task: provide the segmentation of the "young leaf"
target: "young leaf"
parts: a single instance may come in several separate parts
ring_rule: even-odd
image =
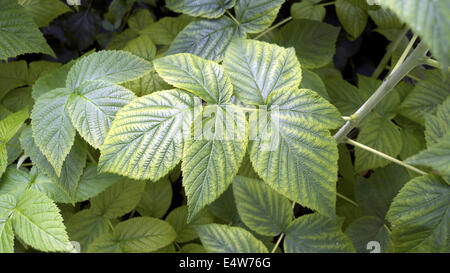
[[[327,128],[335,128],[342,124],[341,116],[334,107],[314,92],[304,89],[283,89],[271,94],[268,99],[269,106],[268,123],[264,124],[257,137],[250,147],[250,158],[256,171],[262,179],[274,189],[280,193],[302,205],[310,208],[330,217],[335,217],[335,213],[338,149],[335,141],[331,136]]]
[[[0,197],[0,253],[14,253],[14,235],[12,227],[12,221],[10,220],[16,205],[16,200],[13,195],[6,194],[2,194]]]
[[[194,55],[184,53],[186,54],[177,54],[158,59],[154,61],[155,68],[159,75],[168,83],[178,88],[186,90],[201,98],[209,103],[216,104],[222,104],[229,101],[233,93],[233,88],[230,80],[228,76],[224,71],[222,67],[215,62],[203,59]]]
[[[137,179],[150,179],[156,182],[178,164],[181,159],[183,148],[183,135],[186,130],[190,130],[194,118],[199,112],[200,102],[193,96],[185,92],[177,90],[172,90],[154,93],[137,99],[120,110],[116,117],[101,149],[101,154],[99,162],[99,171],[104,172],[111,172]]]
[[[240,217],[246,226],[260,234],[270,236],[276,236],[284,232],[292,220],[293,214],[292,205],[288,199],[276,192],[259,180],[246,178],[239,176],[237,176],[233,182],[233,191]]]
[[[450,192],[450,187],[435,175],[428,175],[415,178],[410,181],[403,187],[395,198],[387,214],[387,218],[392,225],[392,237],[396,252],[450,252],[448,241],[449,232],[448,231],[450,215],[449,216]]]
[[[192,220],[194,215],[199,212],[202,208],[216,200],[230,185],[238,171],[246,150],[248,139],[248,125],[244,114],[239,108],[232,105],[209,105],[204,109],[203,116],[199,118],[198,122],[202,124],[203,131],[201,136],[196,136],[196,127],[194,124],[194,135],[188,139],[186,141],[183,153],[182,170],[183,174],[183,184],[187,198],[189,213],[188,221]]]
[[[337,15],[340,21],[347,33],[351,35],[352,39],[358,38],[364,30],[366,26],[368,18],[368,14],[367,11],[347,0],[337,0],[335,4],[336,10]]]
[[[301,81],[301,69],[293,48],[287,49],[275,45],[253,40],[238,39],[234,39],[228,48],[226,54],[224,61],[224,67],[231,79],[235,90],[234,95],[243,102],[248,104],[261,105],[266,104],[267,97],[273,92],[281,88],[297,88]]]
[[[355,252],[354,248],[350,239],[342,233],[339,223],[335,220],[330,219],[319,214],[315,213],[302,216],[296,219],[291,223],[286,232],[284,247],[286,253],[320,253],[324,252],[328,253],[351,252]]]
[[[169,55],[180,53],[190,53],[209,60],[218,61],[222,60],[226,50],[237,30],[237,24],[227,17],[223,17],[215,20],[201,20],[192,22],[181,31],[176,37],[170,46],[166,54]]]
[[[376,217],[371,216],[367,216],[358,219],[350,224],[346,230],[345,229],[345,234],[351,239],[355,248],[358,253],[366,253],[370,252],[369,242],[374,241],[379,243],[381,248],[380,251],[383,253],[389,252],[391,245],[389,230],[382,220]]]
[[[135,208],[139,202],[144,191],[145,183],[141,181],[134,181],[126,179],[112,185],[106,190],[95,197],[91,199],[91,209],[95,212],[101,215],[106,218],[111,219],[119,217],[129,212]]]
[[[68,74],[66,84],[67,88],[74,90],[79,87],[83,82],[97,80],[112,83],[121,83],[138,78],[151,70],[151,64],[144,60],[125,51],[103,51],[91,54],[79,60],[73,65]]]
[[[111,252],[112,249],[115,252],[131,252],[135,253],[140,252],[151,252],[169,245],[175,239],[176,234],[172,227],[166,222],[155,218],[145,217],[136,217],[120,223],[115,228],[113,234],[105,234],[96,239],[89,247],[88,252]]]
[[[165,215],[171,205],[173,192],[172,191],[172,184],[168,178],[163,178],[157,182],[151,183],[153,182],[146,183],[145,189],[143,193],[142,197],[139,203],[136,208],[140,215],[149,217],[160,218]]]
[[[99,149],[103,143],[117,112],[126,105],[136,98],[134,94],[130,91],[121,86],[106,82],[100,81],[87,81],[80,85],[70,96],[67,105],[69,114],[73,125],[84,139],[95,148]]]
[[[57,251],[64,252],[71,251],[73,247],[70,243],[63,223],[63,219],[60,214],[58,207],[54,204],[52,200],[43,193],[30,189],[25,191],[17,202],[12,219],[12,223],[16,234],[27,244],[37,249],[44,251]]]
[[[18,4],[17,0],[0,0],[0,5],[2,8],[0,11],[0,61],[11,57],[15,57],[27,53],[43,53],[55,56],[54,51],[50,48],[42,34],[39,30],[37,26],[24,8]]]
[[[252,0],[237,0],[235,7],[236,18],[240,23],[239,27],[241,32],[250,33],[257,33],[263,31],[271,25],[275,19],[281,6],[286,0],[260,0],[256,1]]]
[[[196,1],[184,0],[166,0],[166,7],[176,12],[180,13],[184,13],[192,16],[199,17],[203,17],[212,19],[221,17],[225,12],[228,9],[232,8],[235,4],[237,0],[200,0]]]
[[[212,253],[268,253],[266,246],[249,232],[242,228],[216,224],[210,224],[206,225],[200,225],[195,228],[199,235],[202,243],[207,252]]]
[[[298,19],[305,19],[321,21],[323,20],[326,14],[326,11],[325,7],[318,5],[314,5],[319,2],[321,1],[313,0],[303,0],[302,2],[298,3],[294,3],[291,7],[291,14],[293,18]]]
[[[32,120],[31,123],[35,142],[53,167],[58,177],[61,175],[61,170],[66,157],[69,153],[74,142],[76,132],[71,122],[67,105],[69,98],[71,94],[71,90],[64,88],[59,88],[41,95],[36,102],[31,115]]]

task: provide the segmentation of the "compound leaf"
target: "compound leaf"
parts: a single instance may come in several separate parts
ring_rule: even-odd
[[[188,93],[178,90],[171,90],[158,92],[136,99],[118,112],[114,121],[101,149],[101,154],[99,162],[99,171],[104,172],[110,172],[130,177],[134,179],[150,179],[156,182],[178,164],[182,157],[183,145],[183,135],[186,129],[189,133],[195,114],[201,112],[197,109],[201,105],[200,101]]]

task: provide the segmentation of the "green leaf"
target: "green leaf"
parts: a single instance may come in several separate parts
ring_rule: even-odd
[[[425,135],[426,141],[428,146],[438,143],[450,130],[450,97],[447,98],[442,105],[437,106],[436,114],[435,116],[427,115],[425,118]]]
[[[399,194],[395,197],[387,215],[387,218],[392,225],[392,236],[394,247],[396,252],[441,252],[448,253],[450,250],[448,242],[449,230],[449,221],[450,187],[436,176],[430,175],[415,178],[410,181],[400,190]]]
[[[141,181],[134,181],[126,179],[114,184],[103,192],[91,199],[91,209],[106,218],[110,219],[120,217],[133,210],[138,204],[144,191],[145,183]]]
[[[270,236],[276,236],[285,231],[292,220],[293,216],[293,212],[291,202],[286,198],[273,190],[268,186],[259,180],[246,178],[237,175],[233,183],[233,191],[240,217],[246,226],[260,234]]]
[[[298,87],[301,81],[301,70],[300,65],[295,55],[295,51],[291,48],[287,49],[275,45],[253,40],[239,39],[234,39],[227,51],[224,61],[224,68],[230,77],[235,90],[234,95],[244,103],[258,105],[266,104],[267,97],[273,92],[279,89],[289,87],[294,88]]]
[[[140,9],[136,11],[135,11],[133,15],[129,18],[127,22],[130,28],[135,31],[139,32],[143,30],[150,25],[154,23],[154,21],[152,15],[150,11],[146,9]]]
[[[244,156],[248,142],[248,125],[244,113],[237,107],[233,105],[210,105],[204,108],[203,115],[195,122],[202,124],[203,131],[198,133],[202,135],[197,135],[196,127],[194,124],[194,134],[186,140],[183,155],[182,167],[183,177],[183,184],[188,201],[189,213],[188,221],[191,221],[194,215],[199,212],[202,208],[216,200],[230,185],[238,171]]]
[[[268,253],[266,246],[249,232],[242,228],[216,224],[205,225],[197,226],[196,229],[200,237],[202,243],[207,252],[212,253]]]
[[[79,185],[79,180],[86,163],[86,146],[79,137],[75,137],[75,142],[63,164],[60,177],[56,175],[55,171],[50,163],[35,143],[32,134],[31,126],[26,126],[22,132],[20,138],[20,143],[24,150],[26,155],[30,156],[33,163],[35,165],[48,176],[56,181],[61,187],[64,192],[64,196],[52,196],[52,198],[57,198],[57,202],[70,202],[74,200],[67,200],[67,198],[74,199]]]
[[[361,35],[365,28],[368,20],[368,15],[367,11],[354,4],[350,1],[346,0],[337,0],[335,4],[336,10],[337,15],[344,29],[351,35],[352,39],[356,39]]]
[[[71,61],[58,69],[41,77],[37,79],[33,86],[32,96],[35,101],[42,95],[46,93],[55,89],[61,88],[65,88],[65,86],[67,75],[74,63],[75,62]]]
[[[128,42],[123,48],[124,51],[128,51],[135,55],[140,57],[148,61],[150,61],[155,57],[157,50],[156,46],[153,42],[150,35],[146,34],[142,35],[141,35],[134,39]]]
[[[154,43],[161,45],[170,45],[180,31],[181,32],[191,21],[190,19],[182,16],[178,17],[165,17],[157,21],[156,23],[152,24],[141,31],[142,34],[149,34]]]
[[[402,136],[400,132],[400,128],[391,121],[383,117],[378,117],[368,120],[362,128],[357,138],[357,141],[376,150],[391,156],[394,157],[398,156],[401,151],[403,143],[402,142]],[[385,166],[389,164],[390,161],[361,148],[355,146],[355,170],[358,172],[362,172],[367,170]]]
[[[2,83],[0,86],[0,98],[2,98],[10,91],[16,88],[26,85],[27,83],[28,70],[26,61],[21,60],[21,61],[10,62],[6,63],[0,63],[0,79]]]
[[[214,219],[210,213],[208,213],[208,210],[203,210],[193,218],[193,220],[189,223],[187,222],[188,218],[188,210],[187,206],[182,206],[172,210],[166,218],[165,220],[173,227],[177,234],[175,241],[179,243],[185,243],[193,240],[199,237],[198,233],[195,229],[195,226],[213,223]]]
[[[54,19],[63,14],[72,10],[62,2],[57,0],[19,0],[19,2],[32,17],[35,22],[39,27],[43,27],[48,25]]]
[[[233,93],[233,88],[230,79],[221,66],[214,62],[206,60],[191,54],[176,54],[155,60],[154,62],[155,68],[159,75],[168,83],[178,88],[186,90],[201,98],[209,103],[222,104],[229,101]]]
[[[391,246],[391,242],[389,232],[390,232],[386,225],[379,218],[371,216],[366,216],[358,219],[349,225],[347,229],[345,230],[345,234],[351,239],[355,248],[358,253],[367,253],[371,250],[369,243],[373,241],[379,243],[381,253],[389,252]]]
[[[392,163],[383,168],[376,169],[368,179],[362,177],[358,177],[355,187],[355,193],[357,202],[365,215],[378,217],[380,219],[384,219],[387,212],[392,202],[393,198],[397,195],[400,190],[410,178],[409,174],[404,167]]]
[[[203,20],[192,22],[181,31],[175,38],[167,51],[166,55],[170,55],[180,53],[190,53],[209,60],[218,61],[222,60],[226,50],[237,30],[237,24],[227,17],[223,17],[215,20]]]
[[[180,13],[184,13],[196,17],[203,17],[212,19],[221,17],[225,12],[228,9],[232,8],[235,4],[237,0],[200,0],[196,1],[182,0],[166,0],[166,7],[174,11]]]
[[[368,13],[370,17],[380,29],[401,29],[403,24],[397,16],[391,10],[382,8],[380,8],[376,10],[368,10]]]
[[[439,142],[430,146],[425,150],[407,159],[405,162],[413,165],[417,165],[430,167],[438,171],[441,175],[446,176],[450,176],[450,133],[447,133]]]
[[[407,23],[416,34],[420,35],[427,45],[429,45],[433,54],[442,62],[445,68],[449,63],[450,53],[448,45],[450,42],[450,31],[448,27],[450,23],[450,3],[447,1],[423,0],[381,0],[378,1],[381,6],[389,8],[393,12],[403,21]]]
[[[57,251],[64,252],[71,251],[73,247],[70,243],[63,223],[63,219],[60,214],[58,207],[53,202],[53,201],[44,194],[31,189],[24,192],[21,197],[17,202],[12,219],[12,223],[16,234],[27,244],[39,250],[46,251]]]
[[[169,90],[173,88],[172,86],[166,83],[157,73],[154,69],[149,72],[143,76],[138,79],[124,83],[121,85],[133,92],[138,96],[144,96],[153,93],[157,91]]]
[[[285,1],[283,0],[260,0],[256,1],[250,0],[237,0],[235,7],[236,18],[240,23],[239,27],[241,32],[250,33],[257,33],[263,31],[271,25],[275,19],[281,6]]]
[[[2,194],[0,197],[0,253],[14,253],[14,235],[12,227],[11,215],[13,214],[14,209],[16,205],[16,201],[13,195],[6,194]]]
[[[206,251],[202,245],[196,244],[185,244],[187,245],[183,245],[179,251],[179,253],[206,253]]]
[[[275,36],[275,40],[278,45],[285,47],[294,47],[298,58],[303,67],[310,69],[311,68],[318,68],[326,65],[331,62],[335,53],[337,37],[340,31],[340,27],[335,27],[331,25],[317,21],[300,19],[296,19],[283,26]]]
[[[100,81],[87,81],[82,84],[71,94],[67,104],[69,114],[73,125],[84,139],[95,148],[99,149],[103,143],[117,112],[126,105],[136,98],[134,94],[130,91],[121,86],[106,82]]]
[[[342,233],[340,225],[337,221],[323,216],[318,213],[301,216],[293,221],[287,229],[284,244],[285,253],[332,253],[355,252],[354,248],[350,239]]]
[[[339,111],[316,93],[306,89],[283,89],[272,93],[268,99],[268,123],[262,124],[258,135],[250,147],[250,158],[257,173],[267,184],[280,193],[302,205],[308,207],[331,217],[335,217],[335,212],[338,151],[337,146],[328,129],[338,127],[342,122]]]
[[[91,198],[96,196],[112,185],[124,179],[123,177],[116,175],[107,173],[103,173],[99,174],[97,171],[97,165],[90,162],[86,167],[81,177],[80,178],[75,196],[75,202],[80,202],[85,201]]]
[[[303,0],[302,2],[298,3],[294,3],[291,7],[291,16],[295,19],[305,19],[321,21],[325,18],[326,12],[326,11],[325,7],[318,5],[314,5],[314,4],[319,2],[320,1],[312,0]]]
[[[37,173],[37,169],[33,168],[32,174],[25,170],[12,167],[6,169],[6,171],[2,178],[0,185],[0,194],[8,194],[13,195],[18,200],[26,189],[31,188],[45,193],[51,198],[46,191],[47,187],[44,185],[48,183],[56,184],[43,174]]]
[[[80,211],[72,216],[67,223],[67,231],[71,240],[79,242],[81,247],[81,251],[85,252],[90,244],[97,238],[102,235],[110,231],[110,227],[108,223],[108,219],[102,215],[97,213],[95,210],[88,209]]]
[[[99,162],[99,172],[110,172],[131,177],[135,179],[150,179],[156,182],[178,164],[182,157],[183,145],[183,135],[191,126],[194,118],[199,112],[200,102],[191,95],[185,92],[177,90],[170,90],[156,93],[138,98],[120,110],[115,119],[101,149],[101,154]]]
[[[64,88],[59,88],[43,94],[39,97],[34,106],[31,116],[32,120],[31,123],[35,142],[53,167],[58,177],[60,177],[62,166],[74,142],[76,132],[71,122],[67,105],[69,98],[71,94],[71,90]]]
[[[233,225],[237,225],[242,223],[238,213],[233,193],[232,187],[228,187],[228,189],[216,200],[208,206],[209,211],[218,219],[219,219],[224,223],[230,223]]]
[[[28,108],[26,107],[19,111],[8,116],[4,119],[0,121],[0,140],[2,143],[6,143],[11,140],[24,123],[28,118]]]
[[[324,98],[328,100],[330,100],[326,87],[324,83],[320,77],[317,74],[306,69],[302,69],[302,76],[300,85],[300,89],[308,89],[312,90],[316,92]]]
[[[164,247],[172,243],[176,236],[176,234],[172,227],[166,222],[155,218],[145,217],[136,217],[120,223],[115,228],[113,234],[105,234],[96,239],[89,247],[88,252],[110,252],[112,249],[115,252],[151,252]]]
[[[66,84],[67,87],[73,90],[79,87],[83,82],[97,80],[112,83],[121,83],[138,78],[143,75],[151,69],[151,64],[144,60],[125,51],[101,51],[89,55],[79,60],[73,65],[68,74]]]
[[[399,156],[403,160],[413,155],[418,153],[425,148],[425,139],[424,134],[423,127],[416,123],[400,115],[398,115],[394,120],[401,128],[402,141],[403,145],[402,144],[402,149]]]
[[[447,87],[450,86],[450,76],[444,79],[442,73],[438,70],[428,70],[424,72],[425,76],[425,79],[418,82],[401,105],[401,114],[411,119],[412,120],[423,124],[426,113],[435,114],[437,106],[443,102],[450,94],[450,89]]]
[[[44,37],[25,9],[21,6],[20,6],[16,0],[0,0],[0,5],[2,8],[0,12],[0,60],[2,60],[24,54],[25,53],[41,53],[48,54],[55,57],[53,50],[48,45]]]
[[[152,182],[146,183],[145,189],[141,199],[136,209],[140,215],[149,217],[160,218],[164,216],[168,210],[171,204],[173,195],[171,182],[168,178],[165,178],[153,183]]]
[[[6,144],[5,143],[1,143],[0,146],[0,175],[2,175],[5,171],[7,167],[8,163],[8,157],[7,153]]]

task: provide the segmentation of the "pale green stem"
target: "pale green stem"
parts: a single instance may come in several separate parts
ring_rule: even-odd
[[[276,24],[262,32],[254,38],[256,40],[260,38],[271,31],[288,22],[293,19],[293,17],[289,17],[285,19]]]
[[[240,26],[240,22],[227,10],[226,12],[228,16],[230,16],[231,19],[239,26]]]
[[[401,56],[392,70],[396,70],[402,64],[408,55],[415,42],[418,37],[418,36],[416,33],[412,38],[408,44],[406,48],[403,52]]]
[[[405,36],[409,29],[406,25],[401,31],[394,41],[393,41],[388,45],[387,50],[385,54],[382,59],[373,73],[372,77],[374,78],[378,78],[385,68],[391,57],[399,45],[403,37]]]
[[[417,173],[423,175],[427,175],[427,173],[406,163],[388,155],[381,152],[365,145],[355,141],[348,138],[344,139],[347,143],[365,150],[381,157],[399,165],[404,167]]]
[[[339,144],[343,140],[351,130],[359,125],[359,124],[378,104],[404,77],[408,75],[409,72],[417,66],[421,64],[420,60],[422,59],[428,50],[427,46],[422,42],[421,41],[417,47],[414,50],[407,58],[403,64],[398,67],[398,69],[393,70],[389,75],[367,101],[351,116],[351,120],[347,121],[339,130],[334,136],[334,137]]]
[[[271,253],[275,253],[275,252],[282,240],[285,234],[283,232],[279,237],[276,243],[271,252]]]
[[[336,195],[346,201],[357,207],[359,207],[358,203],[357,203],[349,198],[337,192],[336,191]]]

